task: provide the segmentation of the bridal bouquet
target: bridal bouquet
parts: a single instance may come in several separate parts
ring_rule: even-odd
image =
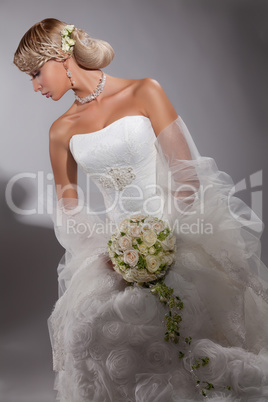
[[[168,226],[161,220],[156,217],[140,215],[134,215],[122,221],[116,231],[111,237],[108,243],[108,249],[109,255],[113,263],[115,271],[121,274],[126,281],[142,283],[154,281],[165,276],[167,269],[175,261],[176,242],[176,238],[172,233]]]
[[[171,341],[178,344],[181,336],[180,326],[182,319],[182,312],[184,304],[178,295],[174,295],[174,290],[165,284],[163,279],[169,266],[175,261],[176,245],[176,238],[168,226],[161,220],[156,217],[140,215],[134,215],[122,221],[108,242],[108,251],[113,264],[115,271],[121,274],[124,279],[129,282],[136,282],[141,285],[150,288],[151,293],[156,295],[162,303],[166,305],[168,311],[165,315],[165,322],[166,330],[164,338],[166,342]],[[214,390],[214,385],[206,381],[201,381],[195,373],[196,370],[209,364],[209,357],[205,356],[199,356],[191,366],[191,373],[196,386],[200,388],[200,392],[203,397],[207,397],[207,390]],[[192,340],[191,336],[184,337],[184,343],[190,347]],[[183,359],[185,354],[182,350],[178,350],[178,358]],[[224,388],[232,389],[229,385]]]

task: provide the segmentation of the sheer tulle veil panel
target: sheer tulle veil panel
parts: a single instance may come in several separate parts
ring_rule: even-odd
[[[234,265],[236,268],[232,273],[239,281],[243,280],[245,286],[250,284],[257,294],[261,294],[264,299],[268,302],[268,270],[260,259],[261,245],[260,238],[264,227],[263,223],[250,207],[239,198],[235,196],[235,186],[231,177],[226,173],[219,170],[214,158],[201,156],[186,125],[180,116],[158,135],[155,145],[157,149],[157,184],[164,194],[164,201],[163,216],[168,219],[178,233],[178,238],[186,242],[193,241],[201,245],[210,254],[216,258]],[[225,249],[225,241],[228,246],[228,250]],[[230,238],[233,246],[231,251]]]

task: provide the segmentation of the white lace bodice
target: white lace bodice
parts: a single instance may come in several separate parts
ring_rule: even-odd
[[[73,136],[70,141],[70,149],[73,156],[77,163],[93,180],[101,191],[103,195],[107,213],[112,221],[117,222],[133,212],[138,213],[151,213],[160,214],[159,201],[158,196],[153,199],[156,189],[156,151],[155,144],[156,137],[150,121],[147,117],[139,115],[123,117],[101,130],[86,134],[77,134]]]

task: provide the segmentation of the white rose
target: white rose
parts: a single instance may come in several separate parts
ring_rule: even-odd
[[[140,243],[142,244],[138,244],[138,248],[141,253],[142,254],[147,255],[148,253],[148,248],[146,244],[144,243]]]
[[[175,249],[176,239],[177,238],[173,235],[169,235],[162,243],[163,248],[166,249],[171,250]]]
[[[132,240],[129,236],[125,235],[120,238],[118,242],[119,246],[122,250],[127,250],[132,247]]]
[[[149,248],[149,253],[151,254],[155,254],[156,251],[155,246],[154,248],[153,246]]]
[[[62,50],[64,51],[68,51],[69,49],[69,45],[65,43],[62,45]]]
[[[141,214],[136,214],[138,215],[131,216],[130,219],[131,220],[136,222],[141,220],[145,218],[145,216]]]
[[[128,235],[135,237],[139,237],[141,234],[141,227],[140,227],[137,225],[133,225],[129,226],[129,227],[127,231]]]
[[[156,273],[151,273],[146,269],[140,269],[132,268],[131,270],[129,269],[123,274],[122,275],[126,281],[131,282],[149,282],[154,280],[158,278],[157,277],[155,274]]]
[[[149,216],[145,218],[144,223],[147,223],[151,225],[155,223],[157,220],[155,217]]]
[[[109,249],[112,251],[116,251],[115,250],[117,247],[117,243],[115,242],[111,242],[113,243],[109,245]]]
[[[114,251],[109,249],[108,252],[110,258],[113,258],[114,256]]]
[[[125,219],[120,223],[119,228],[120,232],[125,232],[127,229],[129,225],[129,220],[127,219]]]
[[[123,276],[126,281],[131,282],[140,282],[141,280],[141,274],[140,270],[136,270],[135,268],[130,270],[128,269]]]
[[[147,255],[146,258],[147,268],[149,272],[153,272],[152,273],[157,271],[160,265],[160,261],[158,257],[154,255]]]
[[[127,272],[129,269],[124,265],[119,265],[118,264],[117,269],[116,271],[122,275],[122,272]]]
[[[149,223],[145,223],[145,222],[141,224],[141,232],[143,233],[148,230],[151,230],[151,224]]]
[[[114,270],[121,275],[122,275],[122,273],[121,266],[120,266],[116,263],[113,267]]]
[[[64,36],[68,35],[68,32],[66,28],[65,28],[61,31],[61,35]]]
[[[69,33],[73,33],[72,32],[74,29],[74,25],[66,25],[65,28],[65,30],[69,32]]]
[[[152,224],[152,229],[157,232],[158,235],[163,229],[164,231],[165,225],[161,222],[159,221]]]
[[[119,250],[119,246],[117,242],[113,243],[112,244],[110,247],[111,252],[118,254],[118,255],[123,254],[123,251]]]
[[[124,251],[124,262],[132,267],[134,267],[137,263],[139,259],[139,254],[137,250],[133,249],[134,250],[130,250]]]
[[[145,231],[143,235],[143,239],[147,246],[150,247],[154,245],[157,239],[157,236],[154,231],[150,230],[146,230],[148,231]]]
[[[172,264],[174,259],[172,255],[169,254],[163,257],[165,258],[162,259],[162,263],[169,265],[170,265]]]
[[[75,40],[74,40],[70,38],[68,38],[68,44],[71,46],[75,45]]]

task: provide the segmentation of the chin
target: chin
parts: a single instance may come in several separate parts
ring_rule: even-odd
[[[63,96],[65,94],[61,94],[57,95],[51,95],[51,99],[54,101],[56,101],[60,100]]]
[[[60,96],[51,95],[50,99],[51,97],[51,100],[56,101],[57,101],[62,97]]]

